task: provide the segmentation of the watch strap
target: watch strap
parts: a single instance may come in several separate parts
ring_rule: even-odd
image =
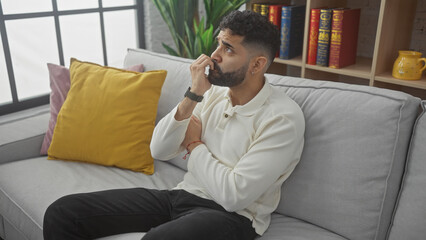
[[[188,97],[189,99],[197,102],[201,102],[203,100],[203,96],[200,96],[190,91],[191,89],[191,88],[190,86],[184,95],[184,97]]]

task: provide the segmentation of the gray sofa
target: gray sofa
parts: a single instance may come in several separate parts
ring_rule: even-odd
[[[370,87],[274,75],[267,75],[270,84],[295,100],[303,110],[306,121],[305,146],[300,163],[282,188],[281,201],[273,215],[270,227],[260,239],[331,240],[353,239],[371,240],[426,239],[426,131],[426,117],[423,113],[426,104],[419,99],[400,92]],[[42,223],[45,210],[53,201],[67,194],[118,188],[143,187],[162,189],[172,188],[181,180],[186,170],[186,163],[180,156],[168,162],[155,161],[155,174],[150,176],[122,169],[67,161],[48,161],[45,156],[40,156],[39,152],[49,118],[49,105],[36,108],[0,117],[0,237],[6,240],[42,240]],[[157,121],[170,111],[181,99],[190,82],[189,64],[193,61],[138,49],[129,49],[125,59],[124,67],[142,63],[146,70],[166,69],[168,73],[159,102]],[[143,233],[129,233],[102,239],[121,239],[125,240],[140,239]]]

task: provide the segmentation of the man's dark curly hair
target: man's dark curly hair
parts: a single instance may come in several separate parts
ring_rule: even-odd
[[[219,26],[220,30],[231,29],[231,33],[237,35],[244,36],[243,45],[255,46],[257,48],[264,48],[268,56],[269,62],[272,62],[274,58],[276,53],[279,49],[280,45],[280,34],[278,28],[274,25],[268,21],[268,19],[261,15],[257,13],[250,11],[247,10],[243,11],[233,11],[223,18]]]

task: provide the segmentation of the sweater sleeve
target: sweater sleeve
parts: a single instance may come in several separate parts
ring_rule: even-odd
[[[283,116],[278,116],[263,123],[256,133],[255,139],[250,146],[248,151],[234,167],[227,166],[213,156],[209,151],[206,145],[199,145],[192,152],[188,164],[188,169],[203,186],[214,200],[221,205],[228,211],[238,211],[244,209],[261,197],[264,192],[277,181],[281,183],[290,175],[299,161],[304,141],[303,137],[304,131],[304,127],[298,129],[300,126]]]
[[[150,145],[151,154],[154,159],[161,160],[170,160],[186,149],[181,145],[185,137],[186,131],[190,121],[190,118],[181,121],[177,121],[174,117],[177,111],[178,105],[170,112],[163,118],[161,119],[154,129],[153,134]],[[200,112],[203,105],[203,102],[198,103],[193,112],[193,115],[199,118]]]
[[[185,119],[181,121],[177,121],[174,117],[177,110],[177,105],[174,109],[163,118],[161,119],[154,129],[153,134],[150,145],[151,154],[154,159],[161,160],[169,160],[175,157],[184,150],[181,146],[185,136],[186,130],[191,119]]]

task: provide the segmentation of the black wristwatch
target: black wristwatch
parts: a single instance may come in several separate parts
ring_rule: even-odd
[[[196,95],[196,94],[190,91],[191,89],[191,88],[190,86],[184,95],[184,97],[188,97],[189,99],[197,102],[201,102],[203,100],[203,96]]]

